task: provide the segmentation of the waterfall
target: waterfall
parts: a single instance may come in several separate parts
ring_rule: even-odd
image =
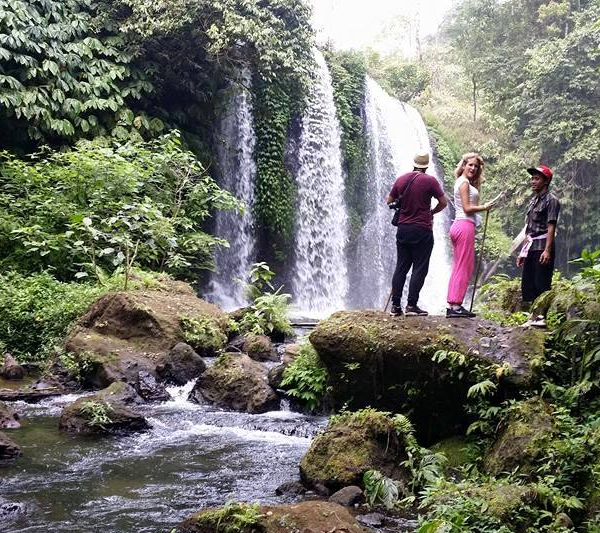
[[[295,261],[292,278],[293,305],[303,312],[322,314],[344,308],[348,286],[345,250],[347,238],[347,212],[345,204],[345,189],[341,161],[340,139],[341,131],[336,115],[331,80],[327,66],[321,53],[315,50],[315,58],[318,66],[315,80],[309,94],[307,106],[301,121],[301,130],[297,150],[298,165],[296,174],[297,196],[295,235]]]
[[[369,146],[368,178],[366,199],[368,218],[358,238],[351,277],[352,299],[349,303],[354,307],[368,307],[383,308],[391,290],[391,282],[396,260],[395,229],[390,222],[392,213],[384,203],[396,176],[412,170],[412,159],[417,150],[427,150],[431,153],[428,135],[421,116],[414,108],[391,97],[372,78],[366,78],[365,121]],[[429,272],[419,300],[421,306],[433,313],[440,313],[445,305],[445,297],[450,268],[446,244],[447,215],[445,211],[434,217],[434,235],[435,243],[431,258]],[[439,179],[435,166],[432,162],[427,172]],[[408,281],[405,287],[406,294]]]
[[[226,310],[246,305],[247,301],[244,290],[244,285],[235,280],[246,280],[254,259],[256,238],[252,212],[255,196],[255,183],[256,167],[253,156],[256,138],[254,133],[251,94],[248,88],[251,84],[251,76],[249,71],[243,71],[241,85],[232,87],[232,94],[223,114],[218,121],[216,137],[216,156],[220,185],[246,204],[246,209],[242,215],[229,211],[218,211],[216,215],[215,228],[215,235],[228,241],[230,248],[218,247],[215,256],[215,264],[218,270],[211,277],[208,289],[208,297]]]

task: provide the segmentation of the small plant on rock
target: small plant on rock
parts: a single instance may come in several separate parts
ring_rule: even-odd
[[[283,374],[283,379],[281,384],[282,388],[286,389],[288,395],[296,398],[306,405],[309,410],[314,411],[320,403],[326,390],[327,375],[327,370],[322,363],[313,347],[309,343],[302,346],[299,354],[285,370]]]
[[[258,503],[250,504],[233,502],[229,502],[222,508],[217,510],[204,512],[197,517],[197,523],[210,527],[214,527],[216,531],[226,533],[246,533],[263,531],[260,521],[263,516],[259,511],[260,507]]]
[[[110,424],[112,421],[109,415],[109,413],[112,409],[110,405],[106,402],[90,400],[81,404],[79,409],[80,413],[86,418],[86,424],[92,427],[97,427],[105,430],[107,424]]]

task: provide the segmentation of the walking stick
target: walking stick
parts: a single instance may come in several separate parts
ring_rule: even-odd
[[[475,276],[474,283],[470,305],[469,310],[471,313],[473,307],[475,294],[477,286],[477,283],[481,267],[485,242],[488,223],[489,211],[488,209],[485,216],[484,229],[480,250]]]
[[[389,295],[386,302],[385,306],[383,310],[384,314],[386,312],[392,296],[392,292],[390,291]]]

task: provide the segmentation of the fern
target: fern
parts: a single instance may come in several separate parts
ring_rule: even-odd
[[[467,393],[467,397],[470,398],[485,397],[496,391],[497,386],[490,379],[486,379],[470,387]]]

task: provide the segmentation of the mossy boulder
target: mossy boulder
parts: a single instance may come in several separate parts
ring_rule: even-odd
[[[244,354],[226,352],[219,357],[213,366],[207,369],[198,379],[189,397],[191,401],[202,403],[208,402],[222,408],[251,413],[262,413],[279,408],[279,399],[275,392],[267,383],[267,372],[264,366]]]
[[[557,432],[552,416],[550,405],[540,398],[536,397],[518,403],[511,410],[508,416],[499,427],[495,442],[485,456],[483,465],[486,472],[493,475],[497,475],[503,472],[511,472],[517,467],[521,473],[530,473],[537,467],[537,461],[551,443]]]
[[[328,370],[330,398],[335,408],[347,405],[354,409],[371,406],[384,410],[407,413],[415,425],[419,436],[427,444],[451,435],[458,434],[465,428],[466,419],[463,409],[468,388],[475,383],[468,370],[478,365],[501,366],[512,370],[503,379],[502,386],[508,393],[531,386],[537,380],[537,370],[544,361],[544,333],[537,330],[518,328],[505,328],[484,319],[450,320],[440,317],[391,317],[379,311],[346,311],[333,314],[330,318],[319,323],[310,336],[310,341]],[[464,354],[465,361],[463,369],[452,368],[447,362],[435,362],[432,357],[439,349]]]
[[[362,485],[364,473],[368,470],[375,469],[389,477],[400,480],[407,480],[408,472],[398,465],[407,457],[404,440],[398,433],[393,420],[388,414],[369,409],[344,414],[333,418],[325,431],[314,439],[309,450],[302,459],[300,465],[301,479],[310,486],[323,485],[330,489],[335,490],[351,485]]]
[[[2,402],[0,402],[0,429],[16,429],[20,427],[19,416],[13,408]]]
[[[226,343],[229,322],[227,316],[215,306],[199,299],[190,287],[182,282],[164,282],[159,289],[112,293],[99,298],[78,321],[65,343],[66,351],[73,354],[83,376],[84,388],[100,389],[116,381],[125,381],[132,385],[136,384],[140,371],[148,372],[159,378],[171,361],[172,347],[183,341],[191,343],[196,352],[212,354]],[[180,361],[174,360],[171,367],[177,367]],[[172,372],[167,372],[168,378],[172,379]]]
[[[272,506],[267,505],[231,503],[220,509],[209,509],[196,513],[184,521],[178,528],[179,533],[292,533],[296,532],[317,533],[365,533],[347,509],[335,503],[319,501],[307,501],[296,504]]]
[[[274,348],[271,340],[268,336],[251,334],[245,338],[242,349],[251,358],[258,361],[278,361],[279,357]]]
[[[148,430],[150,426],[142,416],[125,406],[123,402],[128,394],[129,390],[123,390],[122,385],[114,384],[108,388],[90,396],[80,398],[73,403],[68,405],[64,408],[59,421],[59,429],[66,432],[89,435],[121,434]]]
[[[506,525],[513,531],[514,521],[515,516],[519,516],[520,509],[535,502],[537,496],[535,490],[528,486],[501,482],[493,482],[478,484],[467,482],[455,483],[448,481],[443,481],[428,497],[428,504],[430,508],[443,507],[448,513],[454,504],[463,513],[474,513],[486,515],[496,522],[497,526]]]
[[[175,345],[166,356],[163,357],[156,367],[157,372],[164,381],[178,385],[183,385],[189,381],[198,377],[206,368],[206,364],[200,356],[191,346],[186,343],[180,342]]]
[[[13,462],[18,458],[22,456],[22,451],[20,447],[7,436],[4,433],[0,432],[0,465],[4,465],[9,464]]]

